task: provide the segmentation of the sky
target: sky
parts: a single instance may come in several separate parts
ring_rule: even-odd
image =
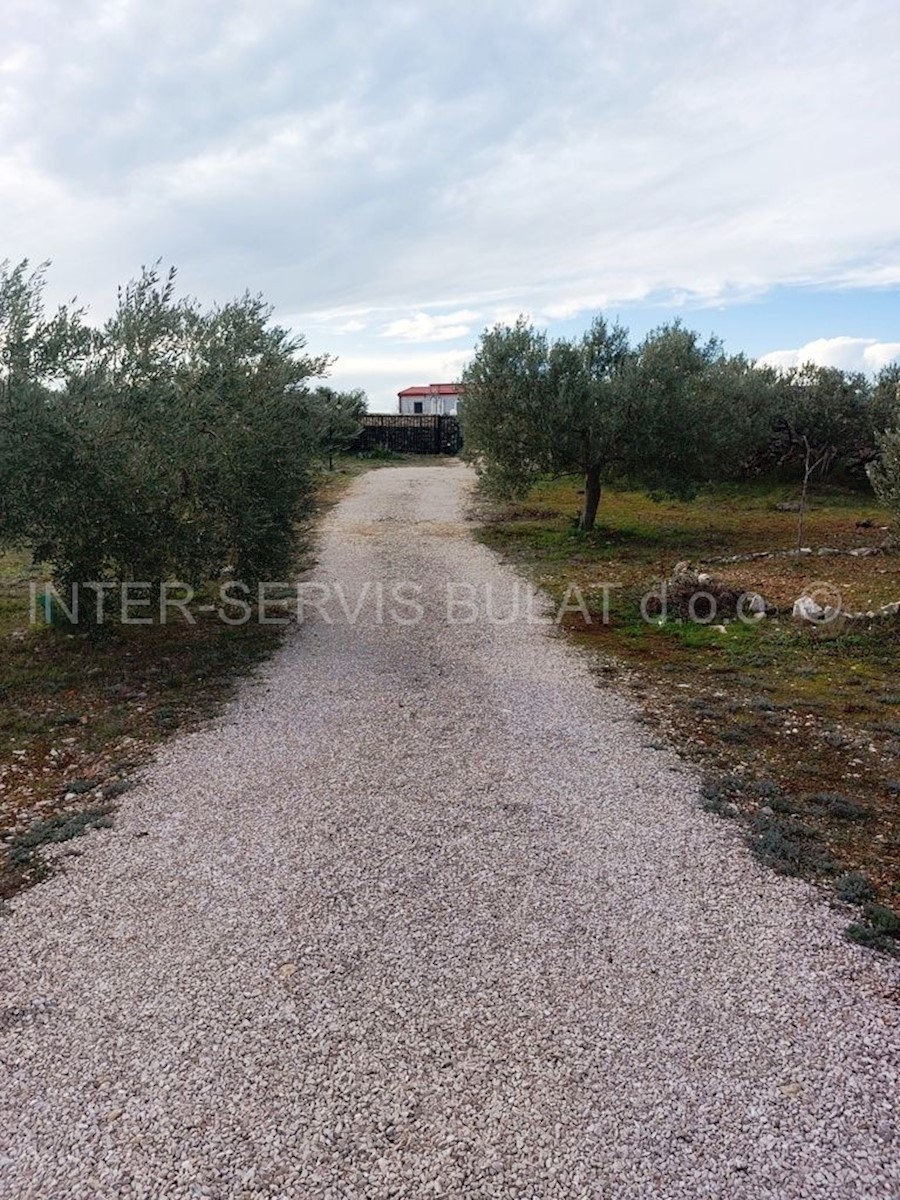
[[[783,365],[806,360],[871,371],[900,356],[900,8],[896,0],[477,0],[331,0],[190,0],[5,0],[0,10],[0,259],[50,261],[49,301],[78,296],[98,321],[109,314],[119,285],[156,260],[178,266],[181,289],[210,304],[249,290],[269,299],[278,321],[305,335],[310,350],[337,355],[330,380],[338,387],[363,387],[376,410],[390,411],[400,387],[456,379],[485,327],[524,314],[555,336],[577,335],[599,311],[628,325],[636,338],[673,317],[724,338],[727,349]]]

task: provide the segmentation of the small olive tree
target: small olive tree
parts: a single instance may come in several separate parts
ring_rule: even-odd
[[[310,428],[317,444],[319,456],[327,461],[328,470],[333,471],[334,456],[345,451],[362,431],[362,421],[367,409],[367,398],[365,392],[359,389],[343,392],[327,386],[319,386],[311,393],[308,405]]]
[[[497,325],[483,333],[474,357],[463,371],[460,419],[466,458],[475,463],[487,489],[499,496],[511,497],[523,494],[541,473],[549,469],[544,429],[549,392],[548,379],[548,340],[543,332],[536,330],[521,316],[514,326]]]

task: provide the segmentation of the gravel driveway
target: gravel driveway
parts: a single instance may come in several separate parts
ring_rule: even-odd
[[[85,838],[64,873],[20,897],[0,930],[0,1196],[95,1200],[109,1197],[460,1198],[851,1198],[885,1200],[900,1193],[896,1120],[898,979],[889,964],[840,940],[841,922],[802,884],[763,873],[736,842],[730,826],[698,811],[696,780],[671,752],[651,749],[627,702],[594,682],[583,659],[534,623],[448,623],[446,584],[465,582],[500,615],[521,582],[472,540],[461,517],[469,476],[462,467],[381,469],[363,476],[327,522],[317,580],[331,589],[323,612],[309,619],[213,726],[172,742],[123,806],[114,829]],[[411,606],[394,605],[389,589],[402,580],[422,585],[423,621],[411,625]],[[349,610],[364,596],[357,622],[340,613],[339,582]]]

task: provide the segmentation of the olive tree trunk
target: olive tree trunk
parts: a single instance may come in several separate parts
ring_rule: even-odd
[[[589,467],[585,473],[584,504],[579,524],[581,529],[587,531],[594,530],[596,516],[601,497],[601,476],[599,467]]]

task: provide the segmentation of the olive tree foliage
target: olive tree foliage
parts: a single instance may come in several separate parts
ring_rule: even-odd
[[[585,529],[593,529],[604,476],[616,464],[622,432],[622,403],[619,380],[628,357],[627,333],[598,318],[578,342],[552,341],[521,318],[512,327],[499,325],[484,333],[475,356],[463,373],[461,420],[466,455],[477,463],[487,488],[502,496],[522,495],[541,474],[579,473],[585,480],[585,501],[579,524]]]
[[[879,416],[887,427],[878,435],[879,458],[867,466],[869,478],[878,499],[890,512],[895,529],[900,531],[900,363],[884,369],[877,378],[876,389]]]
[[[629,347],[627,331],[598,318],[580,339],[552,341],[521,318],[514,326],[496,326],[485,333],[463,377],[462,425],[466,453],[478,466],[487,487],[500,494],[520,495],[542,474],[580,474],[584,480],[584,504],[579,523],[584,530],[593,529],[604,479],[625,478],[649,489],[685,494],[738,468],[748,449],[760,439],[769,416],[774,373],[759,372],[743,357],[727,357],[716,340],[705,342],[677,322],[653,331],[635,348]]]
[[[309,417],[319,455],[326,461],[329,471],[333,470],[334,456],[346,450],[361,431],[363,418],[367,409],[367,398],[364,390],[358,389],[342,392],[327,386],[319,386],[311,393],[309,405]]]
[[[651,331],[638,346],[631,358],[624,389],[626,408],[624,419],[627,431],[622,464],[623,474],[641,487],[690,498],[701,485],[738,477],[754,449],[768,436],[776,376],[772,370],[760,369],[742,355],[728,356],[717,338],[704,339],[677,320]]]
[[[884,419],[883,403],[866,375],[808,363],[784,372],[778,376],[771,434],[768,450],[768,465],[776,467],[804,466],[811,453],[818,465],[818,474],[825,475],[837,467],[851,468],[863,466],[877,456],[876,434]]]
[[[882,435],[884,431],[897,425],[900,420],[900,360],[886,366],[876,375],[868,407],[871,414],[871,422],[877,436]]]
[[[29,272],[26,263],[0,274],[0,538],[30,545],[36,559],[51,562],[57,582],[120,580],[161,581],[175,577],[196,584],[219,576],[228,565],[248,587],[263,578],[276,578],[290,567],[298,535],[298,521],[310,502],[309,468],[317,447],[310,402],[311,382],[326,372],[329,359],[303,354],[304,340],[271,323],[271,309],[258,297],[248,295],[208,310],[175,294],[175,274],[148,269],[120,291],[115,313],[99,330],[86,325],[82,312],[63,309],[48,319],[43,312],[44,271]]]
[[[882,433],[879,440],[881,453],[879,460],[869,465],[867,469],[872,486],[880,502],[889,510],[895,528],[900,529],[900,425]]]
[[[548,427],[546,432],[552,448],[552,469],[557,472],[576,470],[584,476],[584,502],[579,524],[587,531],[594,527],[603,481],[620,459],[627,430],[623,379],[629,356],[627,331],[617,325],[609,326],[599,317],[577,342],[558,340],[551,345],[548,360],[548,386],[559,421],[556,438]]]
[[[0,538],[10,539],[28,522],[34,496],[39,496],[48,522],[60,508],[60,498],[53,493],[52,484],[61,467],[77,475],[77,460],[72,446],[61,441],[52,407],[52,386],[59,386],[87,355],[90,340],[81,323],[80,311],[61,308],[50,318],[43,311],[42,297],[46,264],[31,272],[27,261],[12,267],[5,261],[0,264]]]
[[[513,326],[497,325],[483,333],[475,355],[463,372],[460,418],[466,457],[474,460],[487,490],[501,497],[514,497],[524,494],[540,475],[550,469],[546,427],[552,416],[547,412],[549,343],[546,335],[520,318]]]

